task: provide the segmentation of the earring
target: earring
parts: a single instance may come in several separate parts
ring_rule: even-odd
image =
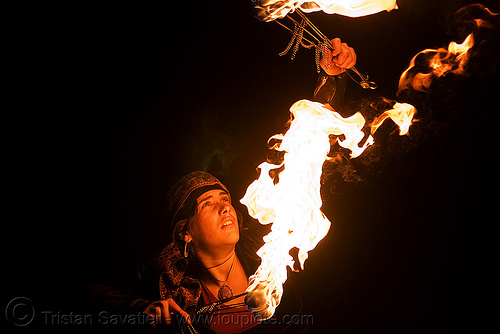
[[[183,256],[184,254],[184,258],[187,258],[188,256],[188,248],[187,250],[188,244],[190,242],[185,242],[184,252]]]

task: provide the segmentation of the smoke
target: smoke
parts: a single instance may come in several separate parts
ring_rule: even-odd
[[[480,4],[474,4],[463,7],[452,16],[449,32],[458,40],[464,41],[461,43],[451,42],[447,48],[431,49],[425,49],[413,57],[408,68],[401,74],[398,90],[398,96],[407,91],[433,92],[433,85],[439,85],[439,79],[444,79],[448,76],[458,75],[467,78],[471,77],[485,79],[498,71],[500,59],[498,49],[500,34],[499,15]]]
[[[417,54],[412,61],[412,65],[402,74],[397,99],[415,105],[418,111],[407,136],[397,136],[398,127],[393,122],[385,121],[374,135],[375,143],[360,156],[354,159],[349,159],[349,153],[337,145],[332,145],[330,153],[331,160],[325,162],[323,168],[322,183],[328,187],[331,192],[341,192],[346,183],[375,180],[387,164],[393,163],[398,158],[438,136],[449,144],[448,148],[460,154],[465,142],[475,142],[475,146],[485,150],[492,142],[496,125],[495,121],[496,97],[500,89],[497,79],[500,65],[500,35],[499,16],[481,4],[475,4],[462,7],[451,18],[448,32],[455,40],[464,41],[470,34],[475,44],[467,51],[466,62],[459,64],[456,54],[451,54],[444,48],[436,50],[425,50]],[[368,135],[374,119],[385,111],[391,109],[396,102],[380,96],[372,96],[364,99],[358,99],[345,108],[346,113],[360,111],[367,121],[363,131]],[[442,62],[448,62],[448,71],[438,75],[433,73],[429,62],[438,53]]]
[[[409,85],[399,87],[398,98],[404,99],[415,105],[419,111],[419,118],[423,121],[421,126],[433,128],[434,132],[441,131],[454,122],[459,120],[471,123],[466,132],[476,132],[483,133],[482,127],[492,126],[494,117],[493,112],[496,96],[499,90],[497,78],[500,67],[500,30],[499,15],[480,4],[472,4],[459,9],[451,18],[448,32],[457,40],[463,40],[469,35],[474,42],[467,52],[466,62],[447,72],[439,76],[434,74],[429,76],[429,81],[425,89]],[[416,60],[417,65],[409,69],[412,74],[408,76],[428,75],[430,70],[427,62],[428,56],[425,52],[417,55],[423,59]],[[457,57],[444,55],[452,60]],[[456,70],[459,66],[462,70]],[[406,78],[402,74],[402,80]],[[473,125],[477,123],[486,123]]]
[[[500,52],[499,48],[500,42],[500,17],[498,13],[494,13],[486,7],[480,4],[473,4],[464,7],[457,11],[452,18],[450,28],[450,34],[454,35],[459,39],[464,39],[468,34],[472,33],[475,41],[474,46],[470,51],[468,66],[464,75],[482,78],[488,78],[493,73],[498,71],[500,63]]]
[[[349,183],[355,183],[366,180],[381,170],[383,166],[391,161],[391,156],[401,155],[409,150],[415,145],[414,134],[419,131],[414,129],[419,124],[419,119],[413,119],[409,134],[403,136],[399,136],[400,128],[397,124],[390,120],[386,120],[379,126],[375,126],[386,111],[393,110],[397,102],[380,96],[376,96],[370,98],[362,99],[354,102],[346,109],[359,111],[366,121],[363,131],[366,137],[360,143],[362,146],[369,135],[373,133],[374,144],[370,146],[357,158],[351,159],[349,155],[349,151],[339,146],[336,142],[331,146],[329,154],[330,159],[326,161],[323,166],[322,183],[326,184],[330,187],[332,192],[337,191],[339,187],[346,182]]]

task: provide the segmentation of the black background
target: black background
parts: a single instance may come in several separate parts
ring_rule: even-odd
[[[79,310],[79,289],[85,282],[98,281],[111,284],[129,274],[168,238],[162,219],[163,197],[173,182],[192,170],[208,170],[216,175],[230,188],[234,199],[241,199],[247,186],[257,177],[256,168],[266,157],[268,137],[285,129],[289,106],[301,98],[311,98],[317,77],[313,51],[301,49],[294,61],[278,55],[289,41],[289,33],[273,23],[263,23],[253,18],[249,1],[181,2],[169,6],[73,4],[67,7],[27,6],[6,11],[9,23],[6,28],[8,84],[4,108],[4,159],[7,206],[4,218],[4,273],[8,278],[4,304],[17,295],[32,299],[37,310]],[[493,240],[496,158],[494,133],[477,137],[476,124],[463,115],[403,153],[392,155],[382,169],[361,183],[343,184],[335,193],[323,188],[324,211],[333,224],[328,235],[310,254],[303,272],[290,274],[277,315],[302,313],[315,316],[309,332],[411,333],[457,332],[481,329],[493,314],[487,303],[492,297]],[[398,1],[399,9],[356,19],[318,13],[307,15],[328,37],[340,37],[357,51],[359,68],[379,84],[378,94],[395,100],[399,76],[415,53],[425,48],[445,47],[455,37],[448,32],[449,17],[467,1]],[[495,90],[479,85],[466,106],[480,105],[466,116],[481,117],[482,100]],[[353,85],[357,97],[369,95]],[[491,130],[493,119],[485,120]],[[498,11],[498,2],[489,7]],[[477,138],[490,140],[483,145]]]

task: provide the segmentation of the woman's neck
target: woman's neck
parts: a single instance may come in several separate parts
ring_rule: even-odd
[[[199,251],[197,254],[197,258],[205,277],[224,281],[227,277],[228,271],[231,266],[234,262],[235,253],[235,249],[234,247],[223,253],[215,254],[200,253]]]
[[[200,263],[204,268],[208,268],[216,266],[228,261],[233,255],[235,252],[235,247],[233,246],[224,249],[214,250],[210,250],[206,251],[200,250],[196,251],[196,257]]]

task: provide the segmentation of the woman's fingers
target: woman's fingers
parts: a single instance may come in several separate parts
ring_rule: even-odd
[[[342,49],[342,44],[340,39],[339,38],[335,38],[331,40],[333,46],[333,50],[331,52],[331,56],[332,58],[336,57],[341,53]]]
[[[182,309],[171,299],[169,299],[169,305],[171,310],[176,313],[179,314],[184,317],[188,324],[191,324],[189,314]]]
[[[160,325],[172,325],[171,313],[179,314],[185,319],[186,323],[191,324],[190,315],[177,305],[174,300],[170,298],[170,299],[163,300],[153,303],[148,306],[144,312],[146,314],[154,317],[152,324],[153,326]]]
[[[336,59],[332,59],[335,64],[339,67],[344,69],[352,67],[356,62],[356,55],[353,48],[349,47],[346,43],[342,43],[341,50]]]
[[[335,38],[331,40],[331,44],[334,50],[329,50],[328,55],[324,58],[328,59],[322,59],[320,63],[321,66],[326,73],[330,75],[335,75],[339,74],[343,72],[347,69],[352,67],[356,64],[357,58],[356,54],[353,48],[348,46],[346,43],[342,43],[339,38]]]
[[[332,61],[338,66],[341,67],[341,66],[346,60],[349,56],[349,52],[347,47],[345,43],[342,43],[341,47],[340,45],[340,51],[336,57],[333,57]]]
[[[160,313],[160,317],[156,319],[159,319],[161,323],[161,325],[171,325],[171,321],[170,310],[168,300],[163,300],[159,302]]]

